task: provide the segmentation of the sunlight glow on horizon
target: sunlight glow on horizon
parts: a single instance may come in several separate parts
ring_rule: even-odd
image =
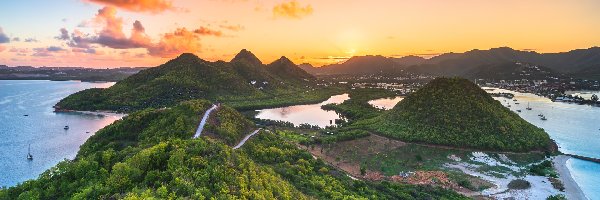
[[[258,1],[236,0],[172,0],[170,4],[152,5],[122,5],[110,0],[66,0],[56,1],[33,0],[29,1],[0,1],[0,65],[112,67],[131,66],[157,66],[183,52],[191,52],[206,60],[229,60],[242,49],[249,49],[264,63],[269,63],[285,55],[297,64],[310,63],[316,66],[341,62],[352,56],[371,55],[382,55],[388,57],[398,57],[410,55],[429,57],[448,52],[463,52],[475,49],[487,49],[506,46],[519,50],[533,50],[540,53],[559,52],[600,46],[600,12],[595,11],[600,7],[600,1],[590,0],[558,1],[534,0],[494,0],[490,1],[460,0],[453,1],[431,0],[416,1],[404,0],[380,0],[376,1],[354,0],[339,2],[311,0],[274,0]],[[115,8],[115,14],[110,16],[99,15],[99,10],[106,7]],[[68,38],[60,39],[62,27],[68,32]],[[79,35],[77,42],[73,38],[75,32]],[[2,41],[3,35],[10,40]]]

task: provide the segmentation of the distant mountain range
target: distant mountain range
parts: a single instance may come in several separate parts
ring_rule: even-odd
[[[600,47],[594,47],[587,49],[581,49],[560,53],[539,53],[532,51],[523,51],[505,47],[500,47],[487,50],[473,50],[462,53],[446,53],[427,59],[416,56],[408,56],[400,58],[391,58],[380,56],[359,56],[353,57],[345,62],[338,64],[327,65],[319,68],[311,68],[304,66],[303,70],[316,75],[339,74],[365,74],[390,73],[402,71],[435,75],[470,77],[479,68],[484,66],[501,65],[518,62],[529,63],[546,67],[552,71],[560,73],[566,73],[578,75],[593,73],[600,73]]]

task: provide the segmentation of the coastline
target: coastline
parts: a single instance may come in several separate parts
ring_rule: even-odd
[[[122,118],[128,116],[128,114],[126,113],[122,113],[111,111],[79,111],[77,110],[55,109],[54,113],[76,113],[84,115],[93,115],[102,117],[111,116],[116,116]]]
[[[567,199],[588,199],[583,192],[579,186],[575,181],[572,176],[567,166],[567,161],[572,158],[568,156],[564,155],[558,155],[560,156],[556,156],[553,160],[555,170],[559,173],[559,178],[563,184],[565,188],[565,191]]]

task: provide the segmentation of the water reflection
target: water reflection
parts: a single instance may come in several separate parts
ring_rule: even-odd
[[[404,96],[396,96],[398,97],[388,98],[384,98],[372,100],[371,99],[368,103],[374,107],[377,108],[385,110],[389,110],[393,108],[397,103],[404,99]]]
[[[322,105],[331,104],[331,103],[338,104],[343,102],[349,99],[349,94],[343,94],[341,95],[336,95],[331,97],[327,100],[318,104],[302,105],[290,106],[278,108],[268,109],[259,110],[256,118],[262,119],[277,120],[285,121],[293,123],[295,125],[305,124],[315,125],[323,128],[327,126],[334,125],[336,119],[340,119],[340,117],[336,112],[332,111],[326,111],[320,108]]]

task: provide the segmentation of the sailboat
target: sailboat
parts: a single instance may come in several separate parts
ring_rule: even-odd
[[[532,109],[529,105],[529,101],[526,109],[527,110],[532,110]]]
[[[27,159],[29,160],[33,160],[33,157],[31,153],[30,152],[30,145],[29,143],[28,152]]]

